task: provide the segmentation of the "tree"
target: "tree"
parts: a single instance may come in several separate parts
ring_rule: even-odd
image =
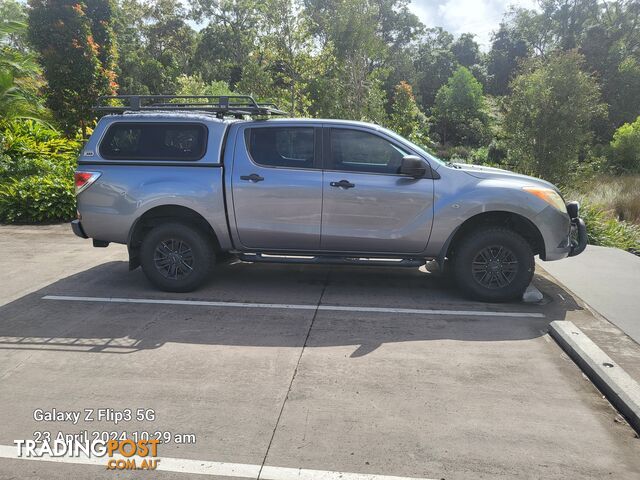
[[[376,2],[364,0],[305,0],[305,6],[311,22],[310,29],[323,47],[331,53],[335,63],[329,72],[333,77],[332,82],[327,82],[336,90],[323,92],[320,95],[337,95],[340,101],[333,105],[339,107],[338,111],[322,112],[334,117],[361,120],[365,119],[380,121],[380,117],[385,101],[382,97],[380,84],[382,71],[373,74],[376,66],[382,65],[387,55],[388,47],[379,30],[381,11]]]
[[[486,129],[487,117],[485,111],[485,103],[482,91],[482,85],[476,80],[468,69],[461,66],[455,71],[446,84],[441,87],[437,93],[433,110],[434,130],[439,134],[441,143],[461,143],[467,145],[477,145],[483,141],[487,133]]]
[[[551,33],[551,40],[558,49],[567,50],[577,48],[581,42],[584,33],[587,27],[597,23],[600,9],[598,0],[540,0],[541,11],[540,15],[543,23],[549,25],[549,29]]]
[[[208,95],[212,96],[225,95],[234,95],[234,93],[226,82],[222,81],[208,82],[210,83],[205,82],[200,76],[196,75],[189,76],[187,75],[181,75],[177,80],[178,86],[176,95],[195,96]]]
[[[311,32],[319,41],[321,46],[331,43],[335,49],[336,58],[340,59],[356,50],[366,52],[370,65],[384,65],[385,61],[400,48],[409,45],[423,28],[416,15],[408,10],[408,0],[304,0],[304,7],[311,22]]]
[[[505,95],[508,91],[509,83],[517,69],[519,60],[527,57],[529,52],[527,44],[517,31],[512,30],[505,24],[501,24],[499,30],[493,35],[492,46],[487,59],[487,68],[489,92],[496,95]]]
[[[506,15],[505,21],[501,27],[509,30],[519,39],[524,41],[525,45],[531,49],[533,54],[543,56],[547,55],[554,47],[553,32],[553,26],[541,15],[539,11],[535,10],[520,8],[512,8]]]
[[[634,11],[633,3],[614,2],[605,4],[606,8],[599,17],[598,24],[590,27],[583,33],[579,51],[585,56],[585,69],[589,72],[593,72],[602,87],[602,95],[605,102],[610,106],[608,119],[600,125],[596,133],[601,141],[609,138],[615,129],[624,123],[633,122],[640,108],[640,45],[638,39],[640,35],[640,3],[636,2]]]
[[[197,0],[192,10],[192,16],[196,21],[209,23],[200,34],[200,39],[196,49],[193,64],[193,70],[201,74],[206,81],[220,80],[226,81],[233,89],[241,79],[242,71],[248,62],[259,38],[263,33],[260,28],[265,10],[265,4],[256,0]]]
[[[113,93],[117,90],[116,75],[117,49],[113,25],[114,21],[114,8],[111,0],[85,0],[87,8],[86,13],[91,22],[91,27],[92,37],[98,48],[97,55],[101,70],[100,78],[104,83],[102,89],[106,92]]]
[[[178,88],[177,79],[180,75],[192,73],[191,64],[196,44],[196,32],[186,23],[187,12],[178,0],[152,0],[148,2],[142,2],[138,0],[120,0],[117,10],[116,34],[119,39],[119,81],[121,94],[174,94]]]
[[[392,109],[389,124],[390,128],[406,138],[422,143],[425,139],[421,138],[426,121],[425,115],[420,111],[413,93],[411,85],[406,82],[402,81],[395,88],[395,94],[393,98]]]
[[[40,120],[47,115],[38,96],[42,84],[40,68],[32,54],[21,50],[21,42],[16,40],[23,38],[26,31],[25,17],[21,10],[3,10],[7,16],[5,21],[0,22],[0,121],[7,121],[27,118]]]
[[[399,52],[413,40],[422,27],[416,16],[407,9],[407,0],[304,0],[304,7],[310,22],[309,29],[322,53],[323,59],[334,58],[333,64],[324,70],[332,78],[321,81],[312,81],[313,100],[317,100],[321,108],[317,109],[321,115],[357,119],[366,119],[377,122],[387,121],[385,109],[387,92],[383,87],[394,88],[387,80],[390,68]],[[326,100],[326,96],[337,96],[338,101]],[[330,90],[317,91],[318,87],[325,86]]]
[[[577,48],[585,57],[584,70],[593,74],[601,86],[602,97],[610,107],[608,119],[601,119],[595,127],[596,139],[603,143],[608,140],[616,128],[626,122],[633,122],[640,108],[640,3],[636,0],[540,0],[537,10],[515,9],[508,14],[505,27],[513,38],[520,38],[537,55],[545,57],[556,51],[564,51]],[[497,75],[495,81],[497,89],[494,93],[505,93],[504,84]],[[495,66],[489,65],[490,74]],[[499,61],[501,56],[494,56]]]
[[[89,123],[93,117],[92,108],[98,95],[112,94],[116,86],[114,81],[115,75],[111,69],[110,60],[105,66],[101,63],[100,58],[110,59],[111,52],[105,52],[111,48],[113,44],[110,40],[103,44],[98,44],[92,30],[93,22],[87,13],[89,9],[85,3],[77,3],[72,0],[31,0],[29,15],[29,38],[39,54],[47,84],[45,91],[48,105],[66,133],[71,134],[80,126],[84,135]],[[101,10],[104,29],[97,36],[103,40],[108,36],[110,18],[105,7],[98,7],[93,3],[92,11]]]
[[[480,64],[481,60],[479,45],[475,42],[473,33],[463,33],[451,46],[451,50],[456,60],[459,64],[468,68],[472,67],[474,65]]]
[[[582,71],[584,58],[575,51],[553,53],[548,60],[538,59],[530,60],[521,74],[511,84],[512,93],[507,100],[507,110],[504,121],[504,127],[512,160],[524,171],[561,184],[577,166],[581,150],[590,143],[592,135],[590,126],[593,119],[604,114],[604,107],[601,103],[598,87],[594,79]]]
[[[611,150],[612,154],[611,163],[617,173],[640,173],[640,117],[639,115],[633,123],[627,123],[618,128],[614,134],[611,144]]]
[[[264,57],[269,64],[275,86],[283,92],[279,95],[288,99],[286,104],[279,105],[283,108],[287,108],[291,116],[306,115],[309,102],[307,87],[311,76],[318,73],[312,54],[313,47],[311,37],[308,30],[308,21],[302,10],[291,0],[267,0],[265,14],[267,33],[263,39]]]
[[[631,122],[640,110],[640,60],[630,56],[621,61],[613,72],[610,72],[613,78],[610,78],[606,85],[606,99],[610,105],[610,112],[609,117],[611,126],[615,127],[625,122]]]
[[[27,14],[25,6],[22,3],[15,0],[0,0],[0,18],[5,26],[1,27],[3,31],[0,43],[4,48],[8,47],[22,53],[30,53],[30,49],[28,45],[26,24],[27,22]],[[21,26],[18,28],[13,28],[17,25]]]
[[[439,27],[428,29],[421,39],[415,62],[418,77],[417,86],[418,95],[420,104],[425,111],[432,107],[437,93],[440,87],[446,83],[456,69],[458,64],[454,54],[451,49],[454,40],[454,36]]]

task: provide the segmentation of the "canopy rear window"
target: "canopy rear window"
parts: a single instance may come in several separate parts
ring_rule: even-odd
[[[155,122],[151,123],[135,122],[128,123],[118,122],[110,126],[100,145],[100,155],[105,159],[114,160],[191,161],[199,160],[204,156],[206,148],[207,130],[204,125],[192,123],[173,123]]]

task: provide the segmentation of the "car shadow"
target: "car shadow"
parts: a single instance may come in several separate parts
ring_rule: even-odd
[[[159,348],[169,342],[207,345],[271,347],[321,347],[351,345],[355,347],[352,357],[360,357],[387,343],[446,339],[467,342],[494,342],[532,339],[545,334],[551,321],[564,319],[569,311],[582,309],[571,294],[544,276],[536,275],[535,283],[545,296],[544,304],[534,305],[521,303],[489,304],[467,300],[441,277],[412,269],[394,268],[308,266],[235,263],[221,264],[208,283],[200,290],[187,294],[159,292],[149,285],[140,269],[128,273],[127,262],[109,262],[57,281],[35,292],[0,307],[0,350],[39,350],[99,353],[132,353]],[[292,308],[251,308],[222,305],[178,305],[169,303],[149,304],[113,302],[48,300],[44,296],[169,300],[187,300],[306,305],[306,309]],[[372,312],[353,310],[315,310],[319,302],[323,305],[457,311],[462,313],[451,315],[422,313]],[[538,317],[509,316],[509,312],[543,314]]]

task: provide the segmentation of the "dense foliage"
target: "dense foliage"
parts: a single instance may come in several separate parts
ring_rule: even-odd
[[[614,168],[621,173],[640,173],[640,115],[633,123],[627,123],[618,128],[614,134],[611,144],[611,157]]]
[[[417,104],[411,85],[406,82],[402,81],[395,87],[395,89],[389,122],[389,127],[404,137],[409,139],[418,143],[425,143],[426,139],[422,137],[426,129],[425,123],[426,119],[425,115],[421,112]]]
[[[520,169],[555,182],[563,182],[577,167],[580,155],[591,140],[591,124],[598,115],[604,115],[604,110],[599,101],[599,91],[594,79],[582,71],[582,56],[574,51],[554,53],[548,60],[543,62],[539,59],[532,60],[523,68],[523,72],[511,82],[512,94],[508,99],[504,127],[512,157]]]
[[[75,214],[75,198],[73,180],[73,172],[81,144],[81,139],[67,139],[57,131],[31,120],[0,123],[0,222],[16,223],[70,220]]]
[[[39,55],[47,82],[45,91],[47,103],[61,126],[68,133],[72,133],[79,125],[84,133],[92,116],[92,108],[98,95],[113,93],[116,86],[114,68],[115,46],[111,33],[111,9],[108,0],[88,0],[84,3],[79,3],[75,0],[31,0],[29,12],[29,39]]]
[[[482,144],[486,136],[486,125],[485,102],[482,91],[482,86],[466,67],[460,66],[449,79],[447,83],[440,88],[436,95],[433,110],[435,132],[439,135],[440,142],[444,144],[450,143],[476,146]]]
[[[40,68],[33,54],[25,52],[23,35],[26,30],[25,15],[17,4],[1,4],[0,10],[3,20],[0,24],[0,118],[41,118],[46,114],[40,103],[38,97],[39,90],[42,86],[40,79]]]
[[[0,136],[2,144],[0,183],[5,201],[1,215],[5,222],[62,218],[74,212],[71,190],[52,191],[69,184],[73,153],[80,147],[75,136],[91,127],[94,119],[91,107],[99,94],[252,94],[260,100],[275,102],[293,115],[364,120],[387,126],[447,159],[491,164],[538,175],[567,188],[592,175],[625,175],[640,171],[640,6],[639,0],[538,0],[535,9],[512,8],[504,17],[485,52],[470,33],[456,36],[441,28],[426,28],[409,8],[409,0],[127,0],[28,0],[0,0]],[[592,204],[607,223],[626,218],[620,209]],[[8,197],[15,198],[15,215],[6,213]],[[47,210],[39,199],[49,197],[57,199]],[[592,234],[593,240],[601,242],[602,234]],[[620,227],[633,236],[634,228]],[[47,123],[44,127],[26,119]],[[54,177],[52,182],[34,180]]]

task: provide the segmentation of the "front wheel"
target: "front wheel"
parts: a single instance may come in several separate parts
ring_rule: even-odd
[[[454,277],[458,285],[465,293],[473,298],[484,301],[497,302],[507,301],[521,297],[525,290],[532,280],[535,268],[534,255],[528,242],[521,236],[512,230],[505,228],[494,227],[481,229],[471,233],[462,240],[456,249],[453,260]]]
[[[178,223],[167,223],[153,228],[145,237],[141,245],[140,258],[142,268],[149,281],[162,290],[174,292],[188,292],[194,290],[205,281],[215,261],[215,256],[213,248],[208,238],[199,230],[189,225]]]

